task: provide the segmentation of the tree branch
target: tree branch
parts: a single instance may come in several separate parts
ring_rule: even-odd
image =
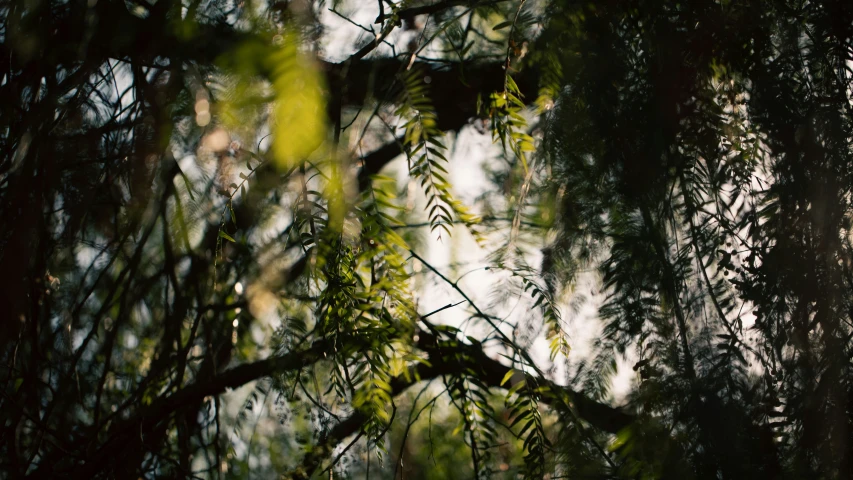
[[[303,368],[323,358],[323,352],[331,350],[331,344],[324,340],[315,342],[308,348],[229,369],[209,379],[199,380],[170,396],[157,400],[129,419],[116,424],[110,430],[107,442],[70,476],[74,478],[92,478],[96,473],[108,471],[108,466],[121,459],[122,453],[145,443],[146,436],[160,427],[161,422],[178,412],[183,408],[202,401],[208,396],[221,394],[230,389],[234,389],[256,380],[276,374]]]
[[[427,15],[437,13],[452,7],[470,5],[472,8],[480,6],[486,6],[493,5],[506,0],[495,0],[478,3],[470,0],[447,0],[437,3],[402,9],[390,14],[380,14],[374,23],[379,23],[396,15],[399,18],[411,18],[420,15]]]
[[[429,355],[430,365],[423,363],[411,368],[408,375],[394,378],[391,383],[392,396],[396,397],[418,382],[431,380],[440,376],[465,371],[470,371],[479,374],[484,383],[492,388],[503,388],[501,382],[513,369],[504,365],[485,354],[480,346],[462,344],[457,341],[441,342],[433,334],[420,330],[418,334],[417,347]],[[525,375],[527,381],[545,387],[546,394],[541,398],[544,403],[563,406],[564,397],[568,397],[578,417],[597,429],[610,433],[617,433],[634,422],[634,416],[620,409],[594,401],[567,387],[561,386],[543,378]],[[310,478],[339,443],[360,430],[368,418],[357,410],[347,418],[334,426],[304,458],[300,465],[283,477],[295,480],[306,480]],[[505,387],[510,387],[522,379],[514,378]]]

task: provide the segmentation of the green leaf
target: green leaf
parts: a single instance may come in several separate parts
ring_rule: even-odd
[[[508,397],[511,396],[516,393],[522,388],[526,385],[526,380],[521,380],[510,388],[507,394]]]
[[[236,240],[232,237],[223,231],[221,229],[219,232],[219,237],[223,238],[224,239],[233,243],[236,243]]]
[[[430,137],[426,139],[427,142],[432,144],[438,148],[446,150],[446,146],[439,141],[436,137]]]
[[[514,373],[514,372],[513,368],[507,371],[500,383],[500,386],[502,386],[512,377]]]
[[[511,75],[506,75],[506,77],[507,85],[511,92],[518,93],[520,92],[520,90],[518,86],[514,80]]]

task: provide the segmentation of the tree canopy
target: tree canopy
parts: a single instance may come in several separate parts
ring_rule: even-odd
[[[0,376],[0,472],[11,478],[369,478],[848,479],[853,467],[853,3],[841,0],[602,0],[287,0],[6,0],[0,4],[0,309]],[[483,193],[471,196],[453,187],[461,167],[482,169]],[[581,325],[596,332],[590,348],[580,348],[570,333]],[[633,370],[625,396],[613,395],[620,367]],[[451,248],[458,263],[437,264],[428,251]],[[495,145],[488,147],[463,146],[482,136]]]

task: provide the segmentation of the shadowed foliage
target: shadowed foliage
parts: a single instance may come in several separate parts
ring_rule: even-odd
[[[0,4],[0,317],[0,377],[0,472],[11,478],[496,478],[847,479],[853,470],[853,246],[851,242],[853,171],[853,7],[844,1],[615,1],[440,1],[10,0]],[[490,135],[495,147],[484,164],[486,192],[474,199],[452,187],[466,136]],[[594,339],[588,356],[569,352],[585,312],[593,312]],[[448,246],[463,262],[445,267],[427,261],[436,245]],[[633,366],[634,377],[619,403],[612,392],[621,365]],[[463,322],[446,322],[448,312],[460,312]],[[488,283],[494,302],[480,300]],[[489,256],[468,264],[474,250]]]

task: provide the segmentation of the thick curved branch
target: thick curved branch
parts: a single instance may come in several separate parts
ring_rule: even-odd
[[[424,82],[428,84],[431,98],[435,100],[434,107],[438,116],[438,127],[443,130],[458,128],[477,114],[478,95],[485,101],[492,92],[502,91],[505,72],[503,61],[483,62],[434,62],[418,61],[410,65],[408,57],[398,58],[385,57],[355,61],[347,64],[324,62],[321,67],[328,79],[345,78],[346,83],[342,98],[343,105],[360,106],[370,99],[383,102],[393,102],[399,97],[400,84],[397,80],[398,74],[406,70],[422,71]],[[532,68],[515,73],[513,77],[525,97],[532,99],[538,84],[538,72]]]
[[[202,379],[167,397],[159,399],[132,417],[116,424],[110,430],[109,441],[71,476],[79,478],[88,478],[122,456],[122,452],[145,443],[145,437],[163,427],[163,422],[184,408],[202,401],[205,397],[222,393],[260,379],[284,372],[298,370],[321,360],[331,347],[327,341],[320,340],[313,343],[309,348],[228,369],[208,379]],[[430,379],[462,371],[469,371],[480,376],[483,382],[493,388],[500,388],[503,380],[513,369],[489,357],[479,345],[467,345],[455,341],[443,342],[429,332],[419,331],[417,347],[429,357],[430,364],[421,364],[413,368],[408,378],[398,377],[391,382],[393,396],[399,395],[417,381]],[[527,381],[547,388],[553,395],[545,395],[542,400],[548,404],[567,396],[581,419],[598,429],[614,433],[633,422],[633,416],[619,409],[588,399],[580,393],[555,384],[547,379],[528,376]],[[325,436],[320,445],[307,456],[301,468],[293,473],[294,478],[306,478],[316,469],[335,445],[362,427],[367,418],[357,412],[336,426]],[[308,476],[302,477],[300,471]]]
[[[427,15],[436,13],[458,6],[464,6],[479,7],[497,4],[504,0],[496,0],[481,2],[473,2],[470,0],[445,0],[437,3],[401,9],[396,12],[387,14],[381,14],[376,20],[376,24],[393,17],[395,15],[399,18],[412,18],[419,15]]]
[[[324,357],[323,353],[331,350],[331,344],[327,341],[321,340],[313,343],[309,348],[228,369],[210,378],[199,380],[169,396],[158,399],[132,417],[116,424],[111,428],[108,436],[109,440],[95,453],[89,456],[89,460],[74,472],[71,478],[91,478],[99,472],[109,471],[105,466],[121,459],[122,453],[145,443],[146,436],[160,429],[163,422],[186,407],[195,405],[206,397],[223,393],[230,389],[234,389],[256,380],[280,373],[301,369],[318,361]]]
[[[516,376],[509,380],[509,384],[502,385],[503,378],[515,370],[491,358],[477,345],[469,345],[456,342],[441,342],[431,333],[419,331],[417,346],[429,356],[430,364],[420,364],[411,368],[409,375],[397,377],[391,382],[392,397],[398,396],[419,381],[431,380],[440,376],[466,371],[474,372],[490,388],[508,387],[522,380]],[[553,405],[562,404],[567,396],[578,417],[598,430],[610,433],[617,433],[634,422],[634,416],[620,409],[588,399],[583,394],[545,379],[526,375],[527,383],[546,387],[542,402]],[[356,410],[352,415],[333,427],[304,458],[302,463],[283,477],[295,480],[308,480],[341,442],[361,429],[368,417]]]
[[[422,62],[416,62],[411,68],[419,69],[430,86],[430,96],[435,99],[433,107],[437,116],[437,127],[443,131],[458,131],[472,120],[482,115],[477,109],[492,93],[503,89],[504,73],[503,62],[465,64],[457,62],[445,64]],[[391,58],[382,58],[354,62],[346,66],[339,64],[324,64],[324,71],[330,80],[345,74],[346,88],[341,100],[343,106],[360,106],[369,100],[391,103],[398,98],[401,89],[396,75],[407,68],[407,61]],[[383,167],[403,152],[402,142],[395,140],[362,157],[363,166],[358,178],[360,188],[364,189],[368,184],[370,176],[379,173]],[[538,81],[538,72],[530,69],[518,73],[514,78],[524,98],[534,99]]]
[[[454,371],[453,369],[469,369],[476,373],[485,384],[493,388],[501,388],[503,380],[512,370],[522,376],[522,373],[495,360],[488,356],[479,345],[468,345],[454,341],[449,346],[447,342],[439,342],[433,334],[420,331],[417,346],[428,354],[433,367],[440,370],[439,374]],[[558,396],[567,395],[579,417],[597,429],[611,433],[617,433],[634,421],[634,416],[619,409],[588,398],[581,393],[555,383],[547,379],[524,374],[525,379],[529,385],[535,385],[546,388],[551,394],[544,396],[543,401],[547,403],[554,403]],[[516,376],[517,380],[510,380],[510,385],[522,380]]]

